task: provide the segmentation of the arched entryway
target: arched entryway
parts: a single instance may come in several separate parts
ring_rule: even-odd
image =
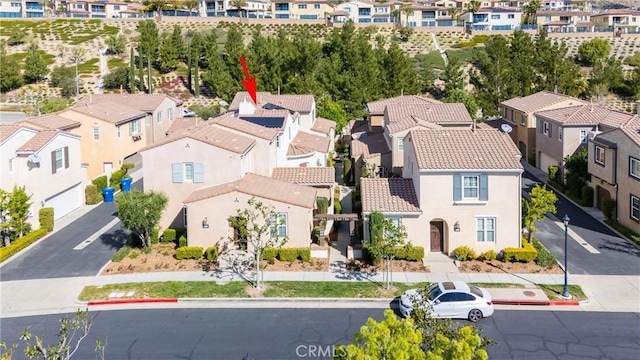
[[[430,241],[429,246],[430,252],[446,252],[446,232],[447,226],[445,221],[441,219],[434,219],[429,223],[430,229]]]

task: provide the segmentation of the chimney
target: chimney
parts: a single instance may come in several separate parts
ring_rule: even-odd
[[[256,108],[255,107],[251,102],[247,101],[246,96],[241,103],[239,105],[238,111],[239,115],[244,115],[253,114]]]

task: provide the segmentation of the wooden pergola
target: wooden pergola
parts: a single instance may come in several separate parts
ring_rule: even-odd
[[[350,213],[343,214],[318,214],[314,215],[314,220],[319,220],[320,231],[324,234],[326,224],[328,220],[341,221],[349,221],[350,227],[349,226],[350,232],[353,236],[355,229],[355,223],[359,218],[358,214]]]

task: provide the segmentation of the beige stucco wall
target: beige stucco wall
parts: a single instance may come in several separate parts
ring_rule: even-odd
[[[380,127],[384,125],[384,115],[370,115],[370,126],[375,126]]]
[[[589,141],[588,146],[588,170],[590,174],[610,184],[615,184],[616,180],[616,176],[615,171],[616,165],[615,163],[617,155],[617,150],[609,148],[607,146],[596,144],[592,141]],[[599,163],[595,162],[596,156],[596,151],[595,153],[596,146],[604,148],[605,154],[605,158],[604,165]]]
[[[184,138],[165,145],[152,148],[142,152],[144,184],[145,191],[153,190],[165,193],[170,200],[160,222],[161,230],[170,227],[183,227],[182,209],[184,200],[195,190],[205,187],[217,185],[241,179],[243,175],[241,155],[188,138]],[[204,183],[194,183],[190,181],[184,181],[180,183],[173,183],[171,163],[185,163],[184,162],[203,163]],[[247,155],[251,157],[251,152]]]
[[[145,121],[145,125],[141,128],[147,132],[146,138],[146,144],[151,144],[164,138],[167,130],[174,120],[181,116],[182,107],[177,107],[175,101],[167,97],[162,102],[155,110],[152,115],[150,121]],[[159,117],[161,121],[157,121]]]
[[[242,210],[250,207],[247,203],[251,196],[237,192],[233,192],[224,195],[195,202],[189,203],[187,209],[188,217],[187,236],[188,246],[196,246],[207,247],[228,242],[233,235],[233,229],[229,226],[228,218],[236,214],[238,209]],[[276,213],[287,213],[288,237],[285,247],[308,247],[311,242],[311,231],[313,223],[312,208],[308,209],[288,204],[257,198],[255,199],[273,207]],[[210,228],[202,228],[202,221],[206,217]]]
[[[120,137],[118,137],[117,127],[113,123],[107,122],[69,109],[59,115],[74,120],[81,122],[81,126],[71,129],[70,132],[81,137],[81,151],[82,163],[88,164],[87,172],[87,176],[91,179],[103,174],[103,164],[109,162],[113,163],[113,171],[118,170],[121,166],[124,158],[137,152],[146,144],[145,134],[141,134],[141,140],[135,141],[129,136],[128,123],[120,125],[121,127]],[[93,128],[97,126],[100,130],[100,140],[93,140]],[[140,119],[141,123],[145,119]]]
[[[443,220],[451,228],[456,221],[460,223],[460,232],[456,232],[445,230],[444,247],[443,251],[449,253],[459,246],[466,244],[478,252],[482,252],[493,249],[497,252],[506,247],[517,247],[520,243],[520,216],[521,196],[520,173],[488,173],[488,201],[468,204],[455,204],[453,200],[453,172],[451,173],[423,173],[420,180],[420,188],[424,190],[418,195],[423,213],[421,217],[422,226],[418,233],[425,237],[429,232],[429,222],[433,220]],[[476,243],[476,217],[496,217],[496,243]]]

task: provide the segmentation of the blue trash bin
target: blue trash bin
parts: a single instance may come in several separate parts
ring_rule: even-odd
[[[132,178],[122,178],[120,181],[121,190],[126,193],[130,191],[131,187]]]
[[[105,203],[106,202],[113,202],[114,198],[114,196],[115,188],[109,187],[107,187],[102,190]]]

